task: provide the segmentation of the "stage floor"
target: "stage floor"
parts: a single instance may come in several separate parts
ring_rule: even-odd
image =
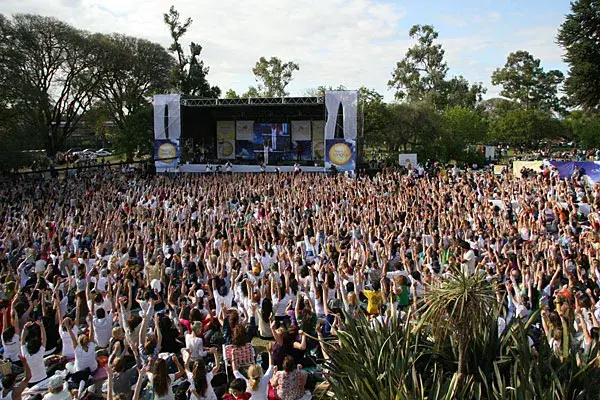
[[[184,173],[207,173],[206,164],[182,164],[177,167],[172,168],[156,167],[156,172],[161,173],[171,172],[175,173],[179,172]],[[232,173],[260,173],[262,168],[258,165],[232,165]],[[294,166],[284,166],[268,165],[264,171],[268,173],[274,173],[276,167],[282,172],[294,172]],[[301,171],[314,173],[319,172],[326,172],[325,168],[321,166],[317,167],[313,166],[301,166]],[[212,168],[212,172],[214,172],[217,165],[221,166],[221,172],[227,172],[224,164],[211,164]]]

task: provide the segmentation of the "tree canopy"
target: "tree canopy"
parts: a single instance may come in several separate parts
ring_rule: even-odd
[[[257,92],[262,97],[283,97],[289,94],[285,89],[293,78],[293,72],[299,70],[299,65],[291,61],[284,62],[277,57],[272,57],[268,60],[264,57],[260,57],[252,70],[258,83]]]
[[[560,112],[563,108],[562,102],[558,95],[559,85],[563,82],[564,76],[561,71],[555,70],[545,71],[541,66],[541,61],[535,58],[526,51],[519,50],[513,53],[510,53],[503,68],[498,68],[492,75],[492,83],[495,85],[501,85],[503,89],[500,94],[505,97],[521,104],[527,110],[536,109],[545,112]]]
[[[481,100],[481,96],[486,92],[481,84],[470,85],[468,81],[462,77],[454,77],[447,80],[448,66],[444,59],[445,52],[440,43],[436,43],[438,32],[430,25],[414,25],[408,33],[411,38],[416,39],[417,43],[407,51],[404,58],[398,62],[388,83],[389,88],[396,89],[395,96],[397,100],[408,102],[426,102],[432,104],[436,109],[441,110],[448,106],[456,105],[474,107],[477,101]]]
[[[209,72],[209,67],[204,65],[204,61],[200,59],[202,48],[200,44],[193,42],[189,43],[190,54],[186,55],[181,44],[181,39],[187,32],[193,21],[189,16],[184,22],[180,22],[180,14],[172,5],[167,13],[163,15],[164,22],[168,27],[173,41],[168,50],[176,55],[176,62],[172,69],[171,82],[172,86],[181,94],[195,96],[210,98],[217,98],[221,96],[221,91],[219,87],[210,85],[206,78]]]
[[[565,83],[565,90],[569,98],[570,105],[579,106],[586,110],[597,110],[600,102],[600,2],[593,0],[576,0],[571,3],[571,12],[560,27],[557,38],[558,42],[565,50],[564,60],[569,64],[569,73]]]

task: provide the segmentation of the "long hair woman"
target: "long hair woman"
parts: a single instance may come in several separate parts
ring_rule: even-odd
[[[86,334],[82,334],[76,339],[72,330],[69,331],[74,350],[74,358],[75,356],[74,369],[76,371],[68,376],[71,381],[78,384],[82,381],[86,381],[97,369],[98,365],[95,352],[96,348],[95,344],[90,340],[90,337],[94,337],[94,330],[91,315],[88,315],[88,324],[90,328],[89,336]]]
[[[187,377],[191,384],[190,389],[192,400],[217,400],[217,397],[212,386],[211,382],[214,376],[219,370],[220,366],[219,363],[218,354],[216,348],[206,349],[214,355],[214,368],[209,372],[207,371],[205,363],[203,359],[199,359],[193,363],[193,367],[191,371],[186,371]]]
[[[246,380],[247,386],[247,390],[251,395],[252,400],[268,400],[268,384],[272,377],[274,370],[273,358],[271,354],[272,346],[269,346],[268,350],[269,358],[269,366],[265,374],[262,368],[259,364],[254,364],[249,367],[247,372],[248,378],[244,377],[239,370],[234,359],[232,359],[232,367],[235,378]]]
[[[31,379],[28,386],[31,387],[47,378],[47,373],[44,362],[44,355],[46,343],[46,331],[41,321],[37,321],[35,324],[31,322],[26,323],[21,335],[21,350],[23,355],[31,369]],[[33,325],[39,326],[40,335],[38,336]]]
[[[182,376],[185,372],[178,359],[174,354],[172,359],[179,371],[175,374],[169,374],[168,371],[166,360],[159,358],[154,362],[153,373],[148,372],[148,377],[152,385],[154,397],[154,400],[174,400],[174,394],[172,390],[173,383]]]

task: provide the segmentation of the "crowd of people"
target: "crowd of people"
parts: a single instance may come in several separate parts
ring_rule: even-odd
[[[27,179],[14,177],[0,188],[0,306],[3,355],[0,399],[41,398],[48,400],[91,398],[102,393],[109,399],[266,399],[291,400],[308,399],[324,379],[322,363],[328,356],[325,342],[335,343],[336,336],[352,316],[367,314],[374,324],[385,323],[393,311],[417,319],[421,308],[416,306],[435,281],[443,280],[454,265],[499,284],[504,311],[498,322],[501,330],[515,318],[524,318],[542,308],[541,330],[558,357],[566,347],[584,357],[594,341],[598,341],[600,309],[600,185],[591,186],[580,178],[564,179],[548,169],[522,179],[480,171],[447,170],[435,164],[419,175],[391,169],[370,177],[317,174],[218,174],[162,176],[103,168],[64,178]]]

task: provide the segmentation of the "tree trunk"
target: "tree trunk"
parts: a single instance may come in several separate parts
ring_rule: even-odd
[[[468,374],[467,367],[467,349],[468,345],[467,341],[463,339],[459,341],[458,350],[458,372],[459,380],[461,380]]]

